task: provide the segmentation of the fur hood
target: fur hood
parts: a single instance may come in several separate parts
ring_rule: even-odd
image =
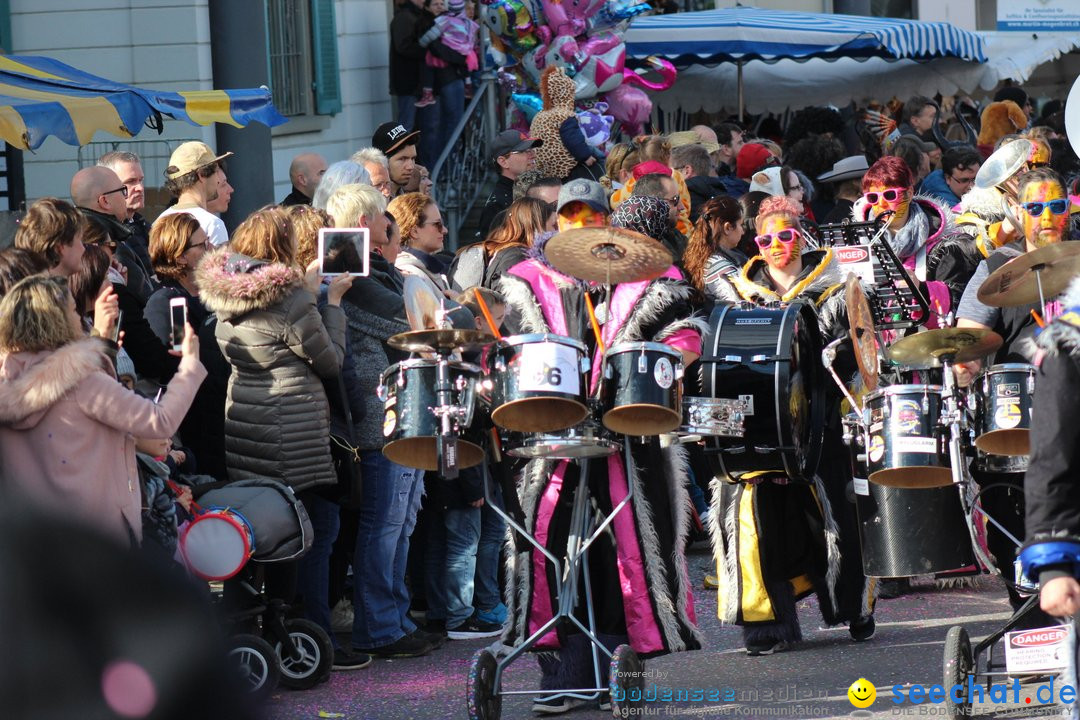
[[[806,252],[803,256],[804,267],[796,283],[782,296],[759,282],[768,267],[766,261],[760,255],[750,259],[739,274],[732,276],[733,283],[744,300],[755,302],[789,301],[803,294],[811,295],[815,299],[829,289],[844,282],[840,269],[831,249]]]
[[[35,427],[49,409],[93,372],[106,372],[115,378],[115,373],[104,346],[100,340],[89,338],[70,343],[53,351],[11,353],[0,357],[0,422],[21,429]]]
[[[1002,193],[993,188],[986,188],[972,187],[961,199],[959,208],[963,214],[957,220],[964,223],[966,215],[974,215],[988,223],[998,222],[1004,219],[1004,213],[1002,205]]]
[[[303,284],[303,274],[299,269],[255,259],[231,251],[226,247],[212,252],[202,259],[196,271],[196,279],[200,292],[200,301],[224,321],[257,310],[268,308],[281,301]]]

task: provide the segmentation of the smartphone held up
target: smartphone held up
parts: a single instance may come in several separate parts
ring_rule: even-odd
[[[182,297],[179,297],[170,299],[170,348],[174,351],[181,352],[185,335],[185,331],[187,323],[187,306],[186,299]]]
[[[370,247],[369,232],[367,228],[323,228],[319,230],[318,243],[319,274],[326,276],[344,275],[365,276],[369,275],[369,251]]]

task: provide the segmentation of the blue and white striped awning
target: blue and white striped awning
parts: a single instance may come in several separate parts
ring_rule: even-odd
[[[87,144],[98,130],[122,137],[133,137],[147,124],[160,130],[162,116],[184,120],[196,126],[214,122],[243,127],[255,120],[271,127],[286,122],[272,104],[270,91],[265,88],[237,90],[182,91],[176,92],[149,90],[111,81],[85,72],[50,58],[37,56],[0,56],[0,138],[21,149],[36,149],[50,134],[70,145]]]
[[[923,22],[901,19],[791,12],[743,7],[634,18],[625,35],[627,54],[629,58],[662,57],[681,67],[753,60],[866,58],[921,59],[952,57],[978,62],[986,61],[982,39],[977,35],[942,22]]]

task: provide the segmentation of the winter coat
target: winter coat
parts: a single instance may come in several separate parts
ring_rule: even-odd
[[[86,338],[51,351],[11,353],[0,358],[0,487],[23,495],[49,510],[80,517],[127,545],[132,535],[137,541],[142,535],[141,497],[133,434],[156,439],[174,435],[207,371],[197,359],[184,357],[159,404],[130,391],[117,381],[103,342]]]
[[[942,169],[937,169],[926,176],[920,184],[920,193],[927,195],[943,204],[949,208],[953,208],[960,202],[960,198],[956,195],[948,185]]]
[[[337,479],[331,458],[329,442],[330,421],[328,401],[320,378],[338,377],[345,350],[345,319],[340,307],[326,306],[320,314],[313,294],[303,287],[301,270],[248,257],[222,249],[207,255],[196,269],[201,301],[217,315],[216,338],[233,371],[228,384],[225,419],[226,463],[230,480],[266,477],[285,483],[298,492],[316,485],[336,483]]]

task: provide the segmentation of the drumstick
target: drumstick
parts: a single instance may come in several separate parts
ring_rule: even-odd
[[[1033,308],[1030,312],[1031,316],[1039,327],[1044,329],[1047,326],[1038,313]]]
[[[501,340],[501,335],[496,325],[485,300],[484,300],[482,291],[478,290],[475,294],[478,305],[484,317],[484,318],[496,340]]]
[[[601,354],[605,354],[605,348],[600,328],[596,318],[593,305],[590,296],[586,290],[584,297],[591,324],[596,338],[598,349]]]

